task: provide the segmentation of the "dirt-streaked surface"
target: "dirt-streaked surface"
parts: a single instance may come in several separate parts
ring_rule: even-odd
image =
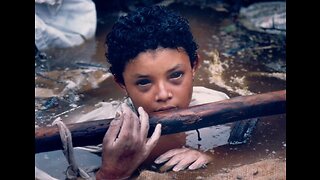
[[[272,35],[249,31],[240,25],[225,12],[217,12],[209,8],[202,8],[195,6],[186,6],[182,4],[173,4],[168,7],[177,11],[189,20],[192,31],[199,45],[199,53],[203,61],[195,79],[194,85],[202,86],[224,92],[231,97],[268,92],[286,89],[286,38],[282,36]],[[252,179],[249,175],[254,174],[253,179],[259,178],[264,179],[276,179],[285,177],[286,149],[286,114],[260,118],[249,142],[242,145],[233,145],[214,143],[215,139],[227,139],[227,133],[221,129],[220,133],[215,132],[215,137],[201,129],[199,130],[202,140],[198,141],[196,133],[187,141],[187,145],[200,150],[209,149],[214,159],[213,163],[209,164],[207,168],[194,171],[169,172],[160,174],[156,172],[146,171],[141,172],[140,178],[152,176],[152,179],[194,179],[226,177],[230,179]],[[66,123],[70,123],[84,114],[92,110],[101,102],[121,101],[125,95],[119,86],[114,83],[113,78],[106,78],[91,89],[85,88],[86,91],[69,91],[61,98],[37,98],[35,113],[36,117],[35,124],[40,127],[50,125],[55,117],[61,117]],[[96,38],[78,47],[68,49],[47,51],[49,58],[46,62],[48,66],[48,72],[43,72],[44,76],[56,70],[67,73],[79,68],[76,63],[80,62],[96,65],[101,65],[102,69],[108,67],[104,55],[104,41],[106,34],[110,31],[112,23],[118,18],[119,13],[99,12]],[[35,164],[44,171],[59,179],[64,179],[67,162],[61,151],[56,152],[49,152],[36,155]],[[42,93],[47,92],[43,97],[51,96],[56,93],[66,80],[72,80],[59,75],[59,79],[52,77],[46,81],[60,85],[53,88],[42,83],[35,84]],[[87,159],[78,161],[82,168],[99,165],[101,158],[88,154]],[[90,74],[81,73],[80,79],[91,77]],[[258,172],[246,171],[259,167]],[[100,72],[100,67],[89,67],[94,69]],[[238,174],[245,171],[249,174]],[[169,143],[176,144],[172,139]],[[39,81],[42,77],[36,75]]]
[[[229,169],[224,169],[224,172],[218,174],[212,175],[210,173],[195,177],[191,178],[187,173],[185,176],[180,178],[185,180],[189,179],[206,180],[264,180],[270,179],[279,180],[286,180],[286,161],[278,159],[266,159],[261,161],[250,164],[240,166],[235,168]],[[177,175],[170,173],[158,173],[150,171],[142,171],[136,179],[139,180],[168,180],[177,179]]]

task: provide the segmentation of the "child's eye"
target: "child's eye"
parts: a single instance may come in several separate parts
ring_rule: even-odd
[[[141,79],[137,81],[136,84],[136,85],[141,86],[146,86],[151,83],[151,81],[147,79]]]
[[[169,78],[170,76],[170,79],[178,79],[182,77],[183,73],[184,72],[178,71],[176,72],[172,72],[174,73],[170,74]]]

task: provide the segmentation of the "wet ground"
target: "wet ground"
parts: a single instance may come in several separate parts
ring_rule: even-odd
[[[225,12],[218,12],[209,7],[187,6],[180,4],[172,4],[168,7],[177,11],[189,20],[194,35],[200,47],[199,52],[203,62],[195,81],[195,85],[203,86],[224,92],[231,97],[254,94],[286,89],[286,36],[263,33],[246,30],[236,19]],[[76,122],[77,117],[95,108],[96,104],[103,101],[122,100],[124,94],[121,90],[113,81],[112,77],[107,76],[107,65],[104,55],[104,39],[114,21],[118,18],[119,13],[100,13],[98,17],[98,25],[95,39],[75,48],[45,51],[48,59],[38,63],[36,70],[36,87],[48,90],[58,96],[38,97],[35,101],[35,123],[36,127],[49,126],[56,117],[62,117],[66,123]],[[205,142],[208,137],[203,134],[201,143],[196,138],[189,140],[189,145],[199,149],[204,148],[213,154],[214,164],[209,164],[207,168],[198,171],[168,172],[179,179],[195,179],[222,172],[227,169],[269,158],[277,158],[285,160],[286,154],[286,114],[260,118],[249,142],[243,145],[213,144],[209,141]],[[50,174],[60,179],[64,178],[63,172],[67,165],[63,158],[61,151],[36,154],[36,165]],[[100,163],[99,158],[92,156],[84,166],[92,166]],[[77,88],[72,88],[73,83],[66,83],[66,79],[71,80],[77,74]],[[58,156],[62,158],[59,165],[51,162]],[[83,76],[93,78],[88,81],[83,81]],[[70,74],[61,75],[62,72],[69,73],[73,70],[77,71]],[[226,139],[226,133],[219,134]],[[57,72],[51,74],[52,70]],[[42,70],[39,65],[43,65]],[[198,144],[203,144],[201,148]]]

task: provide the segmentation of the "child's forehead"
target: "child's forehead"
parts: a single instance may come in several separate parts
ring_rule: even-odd
[[[127,63],[125,70],[133,71],[136,70],[140,69],[146,71],[150,71],[148,70],[155,71],[159,69],[159,68],[166,69],[170,69],[174,67],[182,67],[186,66],[190,64],[190,62],[188,54],[183,51],[179,51],[178,49],[164,48],[160,49],[159,49],[147,51],[139,54],[136,58],[132,59],[129,63]]]
[[[186,59],[186,57],[189,61],[189,57],[187,53],[183,50],[182,50],[175,48],[158,48],[154,50],[148,50],[144,52],[139,53],[131,62],[132,63],[137,63],[141,62],[146,63],[161,63],[165,62],[170,63],[170,61],[172,61],[182,59]],[[157,60],[161,60],[162,61],[157,61]]]
[[[188,55],[184,49],[185,48],[180,47],[176,48],[167,48],[159,47],[156,49],[150,49],[143,52],[140,52],[136,57],[132,59],[133,61],[139,59],[144,58],[148,59],[152,59],[163,58],[163,57],[168,58],[172,57],[172,58],[180,56],[188,56]]]

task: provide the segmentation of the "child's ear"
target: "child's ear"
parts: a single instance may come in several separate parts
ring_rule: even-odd
[[[127,89],[126,88],[124,84],[117,81],[116,80],[117,83],[123,91],[123,93],[125,93],[126,98],[128,95]]]
[[[122,89],[126,90],[125,85],[121,82],[114,76],[113,75],[114,80]]]
[[[193,63],[193,67],[192,72],[193,70],[193,76],[195,76],[196,71],[200,68],[201,62],[200,63],[201,59],[199,54],[197,54],[197,59],[195,59],[195,61]]]
[[[126,88],[124,84],[120,83],[117,84],[124,90],[126,90]]]

